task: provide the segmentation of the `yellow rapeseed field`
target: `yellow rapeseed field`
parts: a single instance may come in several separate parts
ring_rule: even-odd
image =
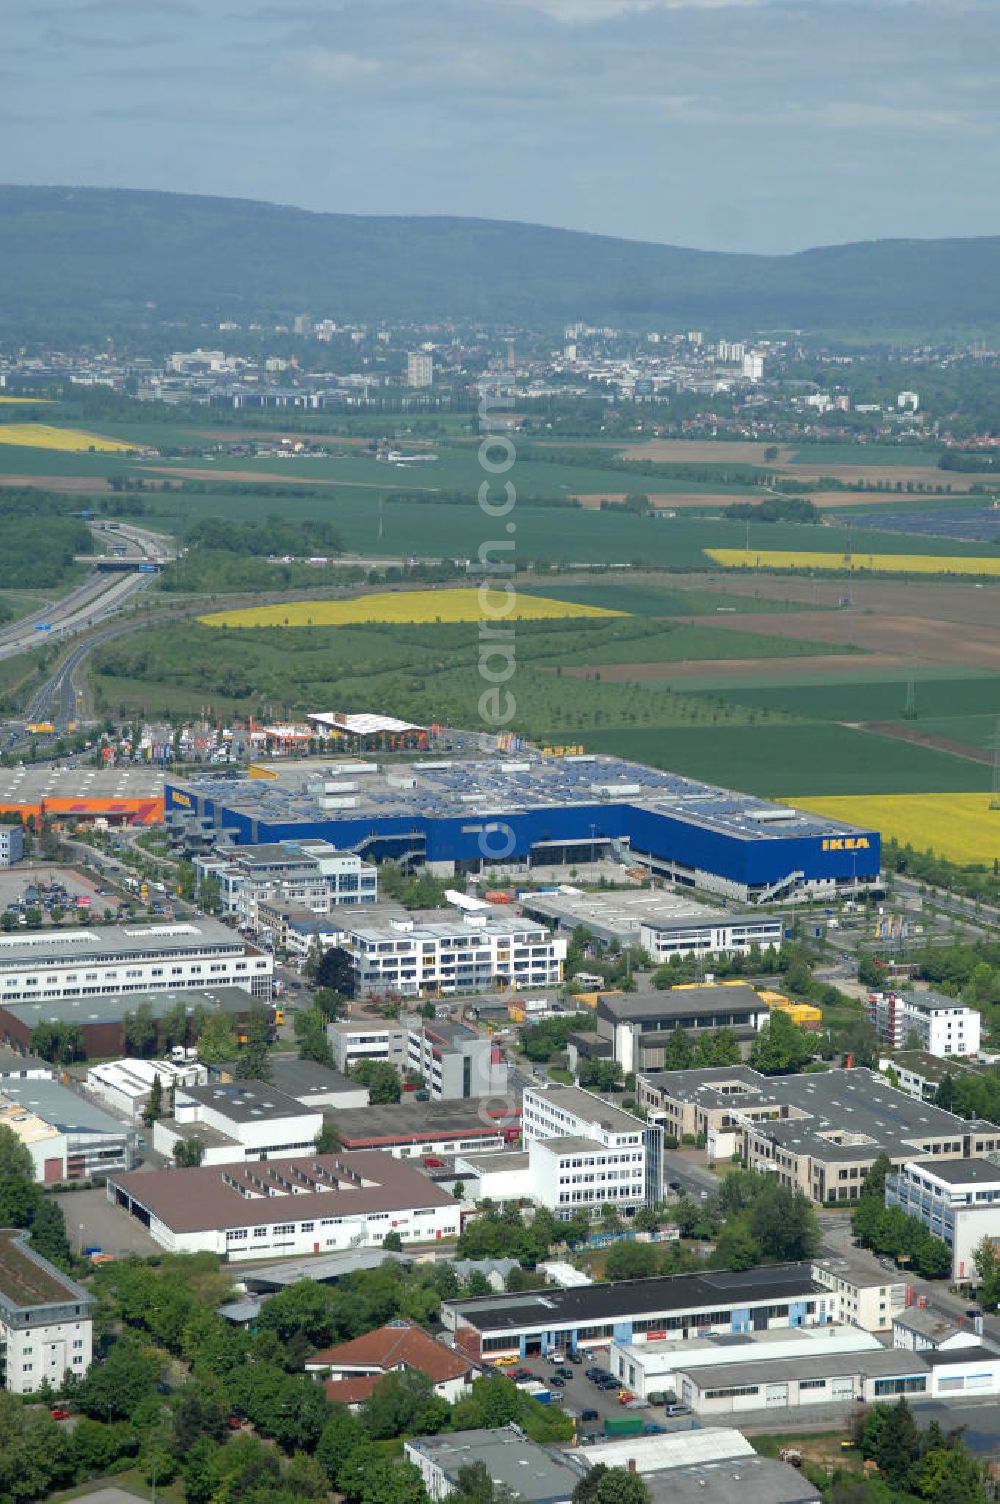
[[[932,850],[939,856],[958,864],[982,863],[991,866],[995,858],[1000,857],[1000,810],[991,810],[989,793],[944,793],[936,794],[796,798],[789,802],[799,807],[880,831],[882,835],[922,851]]]
[[[249,628],[281,626],[300,627],[310,625],[333,626],[361,625],[369,623],[414,624],[468,622],[495,618],[498,625],[518,620],[623,616],[629,613],[524,594],[515,596],[512,609],[501,591],[491,591],[481,604],[478,588],[460,588],[375,593],[347,600],[308,601],[219,612],[198,618],[204,624],[215,627]]]
[[[849,559],[842,553],[828,552],[711,548],[704,551],[714,561],[725,568],[811,569],[836,571],[847,570],[938,575],[943,574],[1000,576],[1000,557],[906,554],[878,554],[855,552]]]
[[[0,424],[0,446],[16,446],[40,448],[69,452],[85,452],[93,450],[103,453],[132,452],[136,446],[79,430],[62,428],[39,423]]]
[[[0,395],[0,404],[9,405],[49,405],[52,399],[46,399],[30,397],[21,397],[5,395]]]

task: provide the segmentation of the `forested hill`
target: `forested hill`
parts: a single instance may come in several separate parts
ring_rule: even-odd
[[[1000,283],[1000,238],[878,241],[815,249],[785,257],[713,253],[516,223],[458,218],[378,217],[315,213],[251,201],[122,190],[9,187],[0,190],[0,330],[28,333],[85,316],[111,324],[142,319],[283,317],[299,312],[345,320],[478,319],[553,327],[571,318],[638,328],[759,330],[795,328],[844,334],[889,331],[935,334],[997,328],[996,286]]]

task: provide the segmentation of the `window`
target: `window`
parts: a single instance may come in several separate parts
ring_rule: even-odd
[[[819,1389],[826,1387],[826,1379],[812,1379],[810,1380],[800,1380],[799,1387],[800,1390]]]
[[[874,1393],[876,1397],[914,1393],[925,1393],[927,1388],[927,1375],[890,1379],[876,1379],[874,1385]]]

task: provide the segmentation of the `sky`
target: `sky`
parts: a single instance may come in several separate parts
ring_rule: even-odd
[[[0,180],[17,183],[128,187],[241,197],[356,214],[444,214],[522,220],[632,238],[722,250],[780,252],[858,239],[1000,234],[1000,0],[27,0],[0,0]]]

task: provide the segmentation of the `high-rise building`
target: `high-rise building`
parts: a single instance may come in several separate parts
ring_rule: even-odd
[[[428,353],[419,351],[407,353],[407,386],[414,388],[430,387],[433,383],[433,356]]]
[[[754,352],[748,352],[743,354],[742,368],[743,376],[753,383],[762,379],[764,370],[764,357]]]

